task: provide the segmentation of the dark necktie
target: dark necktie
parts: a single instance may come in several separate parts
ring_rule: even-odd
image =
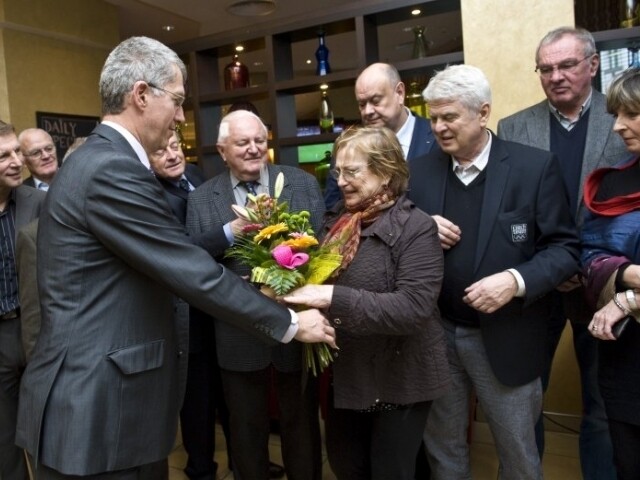
[[[190,193],[191,189],[190,185],[188,181],[185,177],[182,177],[179,181],[178,183],[180,188],[185,191]]]
[[[240,182],[247,191],[249,193],[253,195],[257,195],[257,190],[258,182],[254,181],[248,181],[244,182]]]

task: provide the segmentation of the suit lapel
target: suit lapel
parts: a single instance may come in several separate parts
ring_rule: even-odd
[[[543,149],[548,151],[550,148],[550,113],[547,101],[546,100],[536,105],[531,111],[532,121],[526,122],[527,128],[527,133],[529,137],[531,146]]]
[[[34,213],[35,202],[33,200],[33,192],[31,187],[18,187],[16,190],[16,213],[15,226],[16,234],[21,227],[29,223],[32,219],[36,217]]]
[[[479,266],[485,251],[489,247],[489,242],[499,210],[503,194],[509,175],[510,167],[504,160],[509,156],[502,145],[502,141],[492,134],[492,144],[488,163],[486,169],[486,175],[482,209],[480,218],[478,240],[476,247],[474,273]]]
[[[213,190],[213,198],[211,203],[217,209],[217,217],[220,218],[223,224],[235,219],[235,215],[230,207],[231,205],[236,203],[228,171],[225,171],[225,173],[218,176],[216,181],[212,184]]]
[[[614,122],[612,116],[607,113],[605,96],[594,90],[590,109],[589,120],[583,157],[581,176],[579,186],[579,199],[583,198],[583,186],[588,174],[597,167],[602,158],[607,140],[611,133]]]

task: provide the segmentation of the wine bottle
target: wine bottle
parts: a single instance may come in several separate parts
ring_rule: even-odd
[[[334,117],[333,112],[331,108],[328,96],[326,91],[322,91],[322,94],[319,111],[319,124],[321,133],[332,133],[334,125]]]

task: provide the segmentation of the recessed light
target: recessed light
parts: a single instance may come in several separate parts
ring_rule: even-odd
[[[306,64],[310,64],[313,62],[309,59],[307,59],[306,62]]]
[[[235,47],[235,51],[237,52],[241,52],[244,51],[244,46],[242,45],[238,45]]]
[[[413,16],[417,16],[421,14],[421,10],[419,9],[415,9],[411,11],[411,13]]]
[[[324,83],[322,84],[321,84],[319,88],[321,89],[319,90],[327,90],[329,87],[329,85],[325,83]]]
[[[175,26],[173,25],[163,25],[161,28],[162,30],[166,32],[170,32],[175,30]]]

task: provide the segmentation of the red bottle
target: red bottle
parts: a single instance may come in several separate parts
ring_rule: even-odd
[[[249,87],[249,72],[247,67],[239,61],[238,54],[234,54],[233,61],[224,68],[224,76],[225,90],[229,90]]]

